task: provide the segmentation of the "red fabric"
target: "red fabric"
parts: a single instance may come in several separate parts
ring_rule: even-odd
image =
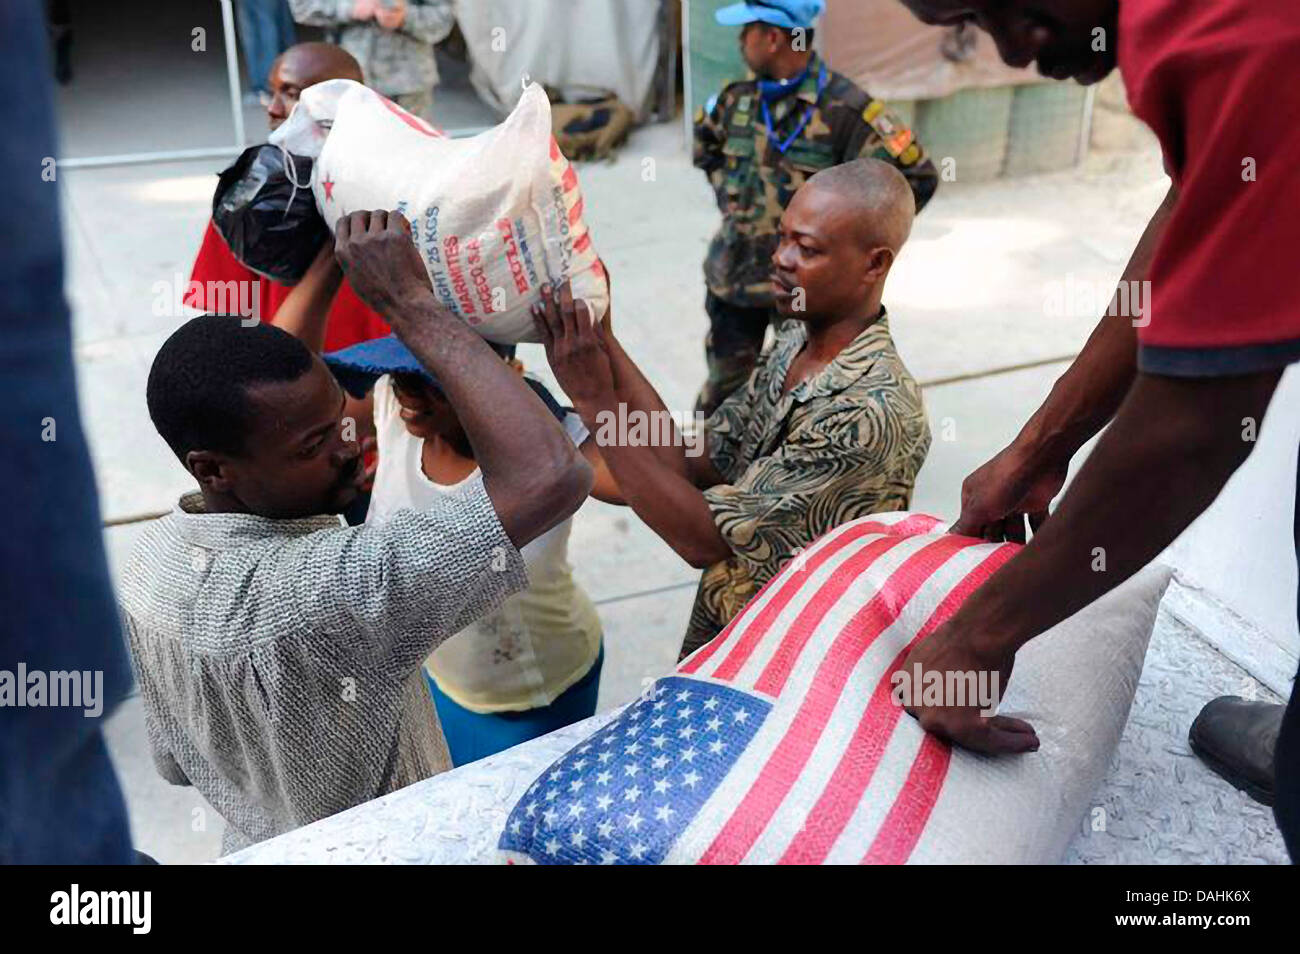
[[[1295,0],[1121,0],[1118,58],[1133,110],[1159,137],[1170,174],[1180,190],[1179,201],[1150,269],[1150,323],[1138,331],[1143,346],[1216,349],[1300,340],[1300,269],[1294,260],[1300,245],[1300,190],[1294,177],[1300,164],[1300,84],[1294,71],[1300,62],[1300,3]],[[1245,181],[1246,159],[1254,159],[1255,181]]]
[[[207,282],[245,282],[258,281],[259,299],[259,318],[268,324],[292,288],[259,275],[238,262],[210,220],[191,273],[191,283],[183,299],[185,304],[198,309],[219,308],[221,304],[208,304]],[[391,333],[388,324],[358,298],[345,279],[329,312],[325,341],[325,351],[333,351]]]

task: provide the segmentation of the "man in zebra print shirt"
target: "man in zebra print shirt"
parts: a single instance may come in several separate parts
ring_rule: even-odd
[[[680,442],[601,441],[601,425],[610,415],[667,414],[663,402],[606,326],[592,326],[568,297],[551,301],[536,317],[556,377],[600,445],[601,453],[627,504],[688,563],[704,570],[682,651],[686,655],[716,635],[770,577],[812,541],[839,524],[869,513],[908,508],[915,479],[929,449],[930,435],[919,388],[895,351],[882,298],[885,280],[910,231],[915,205],[907,180],[889,164],[873,159],[861,159],[817,173],[798,191],[782,217],[779,245],[771,260],[775,308],[785,321],[748,381],[716,410],[703,427],[704,453],[688,454]]]

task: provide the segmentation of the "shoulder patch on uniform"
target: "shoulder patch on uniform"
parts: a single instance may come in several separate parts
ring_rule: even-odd
[[[872,99],[862,112],[862,118],[879,136],[886,150],[892,157],[899,158],[913,143],[913,135],[911,130],[879,100]]]

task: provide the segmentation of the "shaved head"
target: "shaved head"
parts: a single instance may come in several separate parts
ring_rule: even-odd
[[[268,80],[271,97],[267,110],[269,127],[274,130],[288,117],[303,90],[318,83],[334,79],[346,79],[364,83],[363,72],[357,60],[343,48],[330,43],[310,42],[295,45],[287,49],[273,62]]]
[[[914,194],[903,175],[894,166],[876,159],[862,158],[823,170],[810,178],[803,188],[826,191],[837,199],[836,206],[851,223],[853,232],[865,247],[887,247],[897,254],[908,238],[916,210]]]
[[[794,317],[817,323],[838,321],[847,317],[872,318],[879,312],[884,282],[898,254],[908,238],[916,209],[913,192],[902,174],[892,166],[876,159],[859,159],[817,172],[793,196],[781,219],[778,246],[773,256],[773,292],[776,309],[783,317]]]
[[[333,44],[320,42],[309,42],[291,46],[281,54],[276,63],[282,71],[291,72],[302,88],[331,79],[349,79],[363,83],[363,72],[357,60],[343,48]]]

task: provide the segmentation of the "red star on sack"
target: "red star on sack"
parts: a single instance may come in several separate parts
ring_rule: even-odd
[[[321,184],[324,188],[326,201],[332,201],[332,190],[335,184],[332,180],[328,178],[323,179]]]

